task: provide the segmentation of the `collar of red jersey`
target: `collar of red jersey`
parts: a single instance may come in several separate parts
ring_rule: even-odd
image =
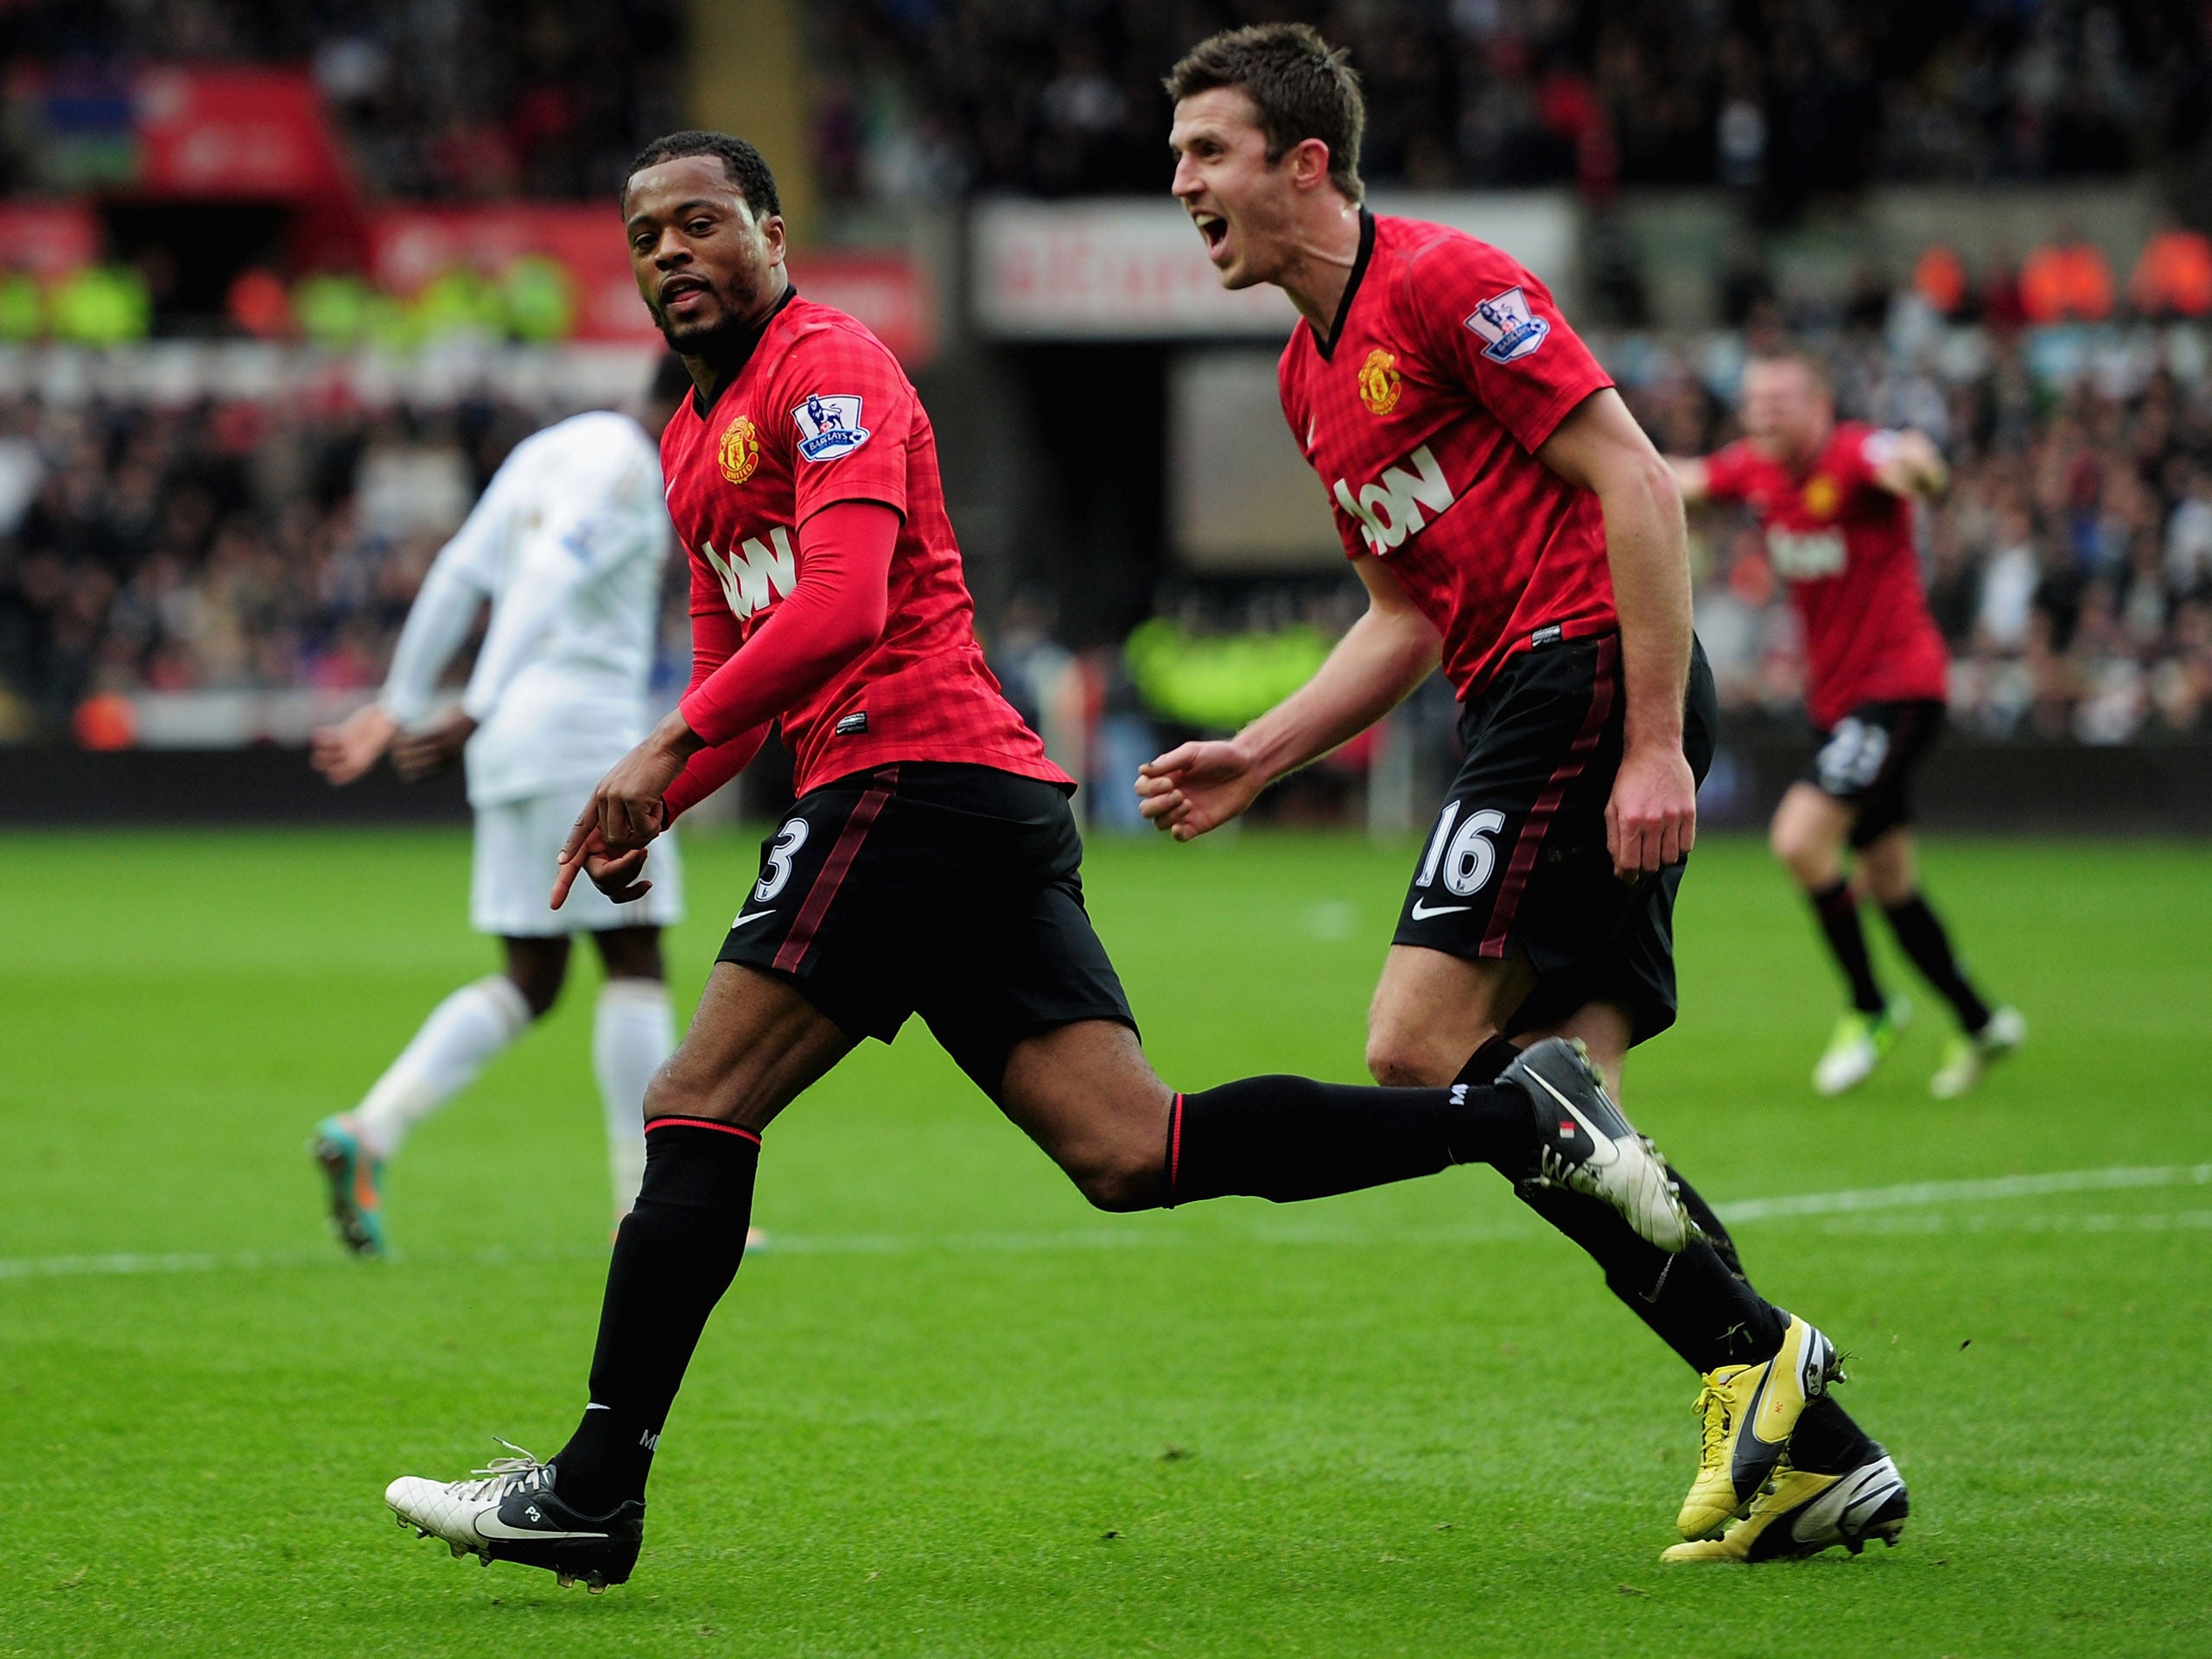
[[[1363,206],[1360,209],[1361,234],[1357,253],[1325,342],[1317,334],[1313,336],[1315,349],[1325,362],[1330,360],[1335,344],[1342,338],[1353,302],[1360,289],[1370,260],[1376,238],[1376,223],[1374,214]]]

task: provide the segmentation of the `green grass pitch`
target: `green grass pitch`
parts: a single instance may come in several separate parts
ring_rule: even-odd
[[[493,964],[462,923],[467,844],[459,832],[9,836],[0,930],[0,1654],[801,1655],[2101,1656],[2212,1653],[2212,846],[1937,842],[1927,882],[1989,986],[2027,1011],[2030,1046],[1964,1103],[1927,1097],[1945,1020],[1928,1000],[1883,1073],[1847,1103],[1816,1102],[1805,1082],[1837,998],[1807,918],[1753,842],[1710,838],[1693,865],[1680,918],[1686,1017],[1630,1064],[1629,1108],[1714,1199],[1738,1204],[1932,1183],[1885,1197],[1756,1206],[1737,1234],[1762,1288],[1821,1323],[1853,1355],[1846,1402],[1894,1451],[1911,1483],[1916,1516],[1900,1548],[1746,1571],[1658,1566],[1695,1453],[1692,1380],[1483,1169],[1300,1208],[1237,1201],[1132,1218],[1096,1215],[912,1026],[894,1048],[869,1046],[770,1132],[757,1216],[775,1236],[710,1326],[660,1453],[645,1558],[631,1586],[596,1599],[507,1565],[483,1571],[394,1529],[380,1491],[399,1472],[457,1478],[508,1438],[550,1453],[577,1412],[603,1273],[607,1221],[584,965],[556,1014],[407,1147],[389,1185],[395,1262],[354,1265],[327,1243],[302,1141],[317,1116],[352,1103],[443,992]],[[1256,832],[1197,845],[1094,844],[1091,900],[1165,1076],[1192,1087],[1266,1069],[1357,1077],[1364,1008],[1412,849]],[[671,943],[678,998],[694,996],[754,856],[730,833],[691,844],[692,919]]]

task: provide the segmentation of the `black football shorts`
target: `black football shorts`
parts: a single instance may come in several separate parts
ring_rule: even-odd
[[[1554,1025],[1592,1001],[1616,1001],[1630,1010],[1637,1043],[1667,1029],[1677,1014],[1671,917],[1684,866],[1681,862],[1629,883],[1617,878],[1607,850],[1605,813],[1622,756],[1624,705],[1619,637],[1613,634],[1539,645],[1511,658],[1484,693],[1463,709],[1459,733],[1467,753],[1421,855],[1393,941],[1478,961],[1524,957],[1536,972],[1536,986],[1508,1024],[1507,1035]],[[1700,645],[1694,645],[1685,706],[1684,748],[1694,775],[1701,782],[1712,760],[1718,711],[1713,677]]]
[[[1080,880],[1081,840],[1062,787],[976,764],[899,761],[836,779],[808,791],[763,843],[760,874],[717,958],[784,976],[849,1037],[891,1040],[910,1014],[918,1013],[955,1061],[996,1100],[1011,1048],[1030,1034],[1092,1018],[1135,1025],[1118,979],[1086,915]]]
[[[1820,747],[1802,778],[1832,798],[1857,808],[1848,840],[1853,849],[1864,849],[1887,831],[1912,822],[1911,785],[1919,766],[1941,734],[1948,710],[1940,700],[1877,701],[1861,705],[1832,728],[1816,734]]]

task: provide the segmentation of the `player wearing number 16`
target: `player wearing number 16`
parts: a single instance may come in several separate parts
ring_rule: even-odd
[[[1182,841],[1236,817],[1271,780],[1330,750],[1384,715],[1440,664],[1462,698],[1465,756],[1414,868],[1370,1017],[1366,1061],[1379,1083],[1414,1085],[1506,1075],[1527,1045],[1578,1039],[1614,1078],[1628,1050],[1675,1020],[1672,908],[1695,834],[1695,785],[1713,755],[1713,683],[1693,637],[1684,519],[1673,475],[1541,282],[1505,252],[1446,226],[1367,212],[1357,168],[1364,105],[1351,66],[1304,24],[1229,30],[1198,44],[1172,72],[1173,185],[1224,287],[1280,286],[1300,315],[1279,365],[1280,394],[1292,435],[1317,473],[1370,605],[1307,684],[1231,739],[1185,744],[1141,769],[1141,811]],[[1599,1262],[1615,1295],[1703,1377],[1700,1471],[1680,1514],[1673,1560],[1755,1560],[1897,1535],[1908,1506],[1895,1466],[1830,1395],[1827,1340],[1753,1290],[1724,1226],[1685,1182],[1678,1189],[1701,1235],[1669,1258],[1578,1193],[1522,1179],[1516,1192]],[[1806,1478],[1781,1509],[1768,1480],[1783,1457]]]
[[[1954,1009],[1961,1027],[1930,1086],[1940,1098],[1962,1094],[1977,1084],[1987,1062],[2016,1049],[2025,1033],[2023,1017],[2011,1007],[1991,1007],[1965,976],[1942,925],[1917,888],[1910,825],[1912,776],[1941,731],[1946,705],[1948,655],[1925,603],[1913,534],[1914,498],[1940,492],[1947,474],[1941,455],[1925,435],[1837,422],[1824,367],[1812,356],[1783,351],[1753,357],[1743,374],[1743,438],[1709,457],[1671,462],[1687,499],[1745,502],[1764,526],[1771,565],[1786,582],[1804,625],[1808,700],[1820,743],[1814,761],[1778,806],[1770,833],[1775,853],[1807,894],[1852,995],[1814,1075],[1817,1091],[1836,1096],[1864,1082],[1888,1051],[1908,1009],[1904,999],[1885,998],[1872,971],[1858,914],[1861,887],[1881,906],[1902,950]],[[1847,845],[1859,860],[1856,883],[1843,867]]]

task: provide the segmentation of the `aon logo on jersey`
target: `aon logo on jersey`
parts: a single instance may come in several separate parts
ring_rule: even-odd
[[[1767,539],[1770,562],[1777,573],[1792,580],[1815,580],[1839,575],[1846,566],[1846,548],[1842,532],[1835,530],[1801,532],[1776,529],[1769,531]]]
[[[794,590],[798,581],[795,553],[789,531],[780,526],[771,529],[766,543],[757,537],[747,537],[728,556],[717,552],[709,541],[702,544],[702,555],[717,575],[732,611],[741,620]]]
[[[1333,486],[1333,497],[1346,514],[1359,523],[1362,535],[1370,551],[1379,556],[1395,549],[1426,526],[1422,508],[1438,514],[1452,506],[1455,499],[1442,468],[1426,443],[1401,463],[1386,468],[1379,481],[1366,485],[1355,494],[1347,480],[1340,479]]]

